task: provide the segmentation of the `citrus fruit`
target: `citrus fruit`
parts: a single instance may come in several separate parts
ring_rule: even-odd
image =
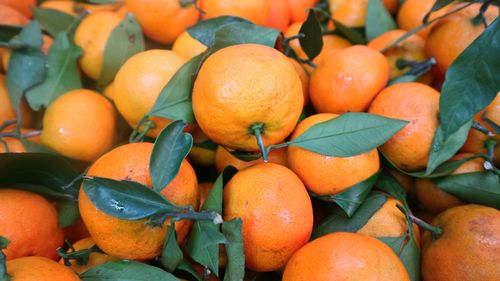
[[[48,0],[50,1],[45,1],[40,4],[40,8],[51,9],[57,10],[74,16],[81,14],[86,11],[92,13],[104,11],[110,11],[115,12],[122,18],[124,17],[124,13],[119,14],[123,7],[121,3],[107,4],[90,4],[79,2],[64,0]]]
[[[65,266],[44,257],[34,256],[29,257],[25,257],[12,260],[7,262],[7,274],[11,275],[14,281],[52,281],[56,280],[65,281],[79,281],[81,280],[75,272]]]
[[[232,166],[239,170],[252,166],[258,163],[262,163],[264,159],[260,158],[255,160],[247,161],[241,160],[232,154],[222,146],[218,146],[216,151],[215,158],[215,165],[218,172],[220,173],[228,166]],[[283,166],[287,166],[287,148],[280,148],[278,149],[272,149],[268,155],[269,162],[278,164]]]
[[[88,261],[84,264],[80,264],[75,260],[70,259],[71,266],[69,266],[70,269],[79,274],[81,274],[86,271],[94,267],[117,259],[106,254],[97,252],[90,253]],[[95,243],[91,237],[87,237],[76,242],[72,244],[74,251],[79,251],[89,249],[93,247]],[[60,258],[59,263],[64,265],[64,260]],[[67,252],[68,253],[74,252],[70,248]]]
[[[426,14],[430,11],[434,4],[436,0],[406,0],[402,3],[397,15],[397,21],[398,27],[404,30],[408,31],[417,28],[423,24],[423,20]],[[430,14],[429,21],[443,15],[448,12],[451,5],[447,5],[441,9]],[[420,36],[425,40],[428,36],[428,35],[435,23],[433,23],[417,32],[416,34]]]
[[[73,243],[80,240],[90,236],[90,235],[85,225],[80,217],[78,217],[78,219],[71,225],[63,229],[65,239],[72,243]]]
[[[0,0],[0,4],[3,5],[8,6],[11,8],[16,10],[21,13],[27,18],[31,17],[32,14],[31,9],[37,6],[37,1],[35,0]],[[4,7],[0,7],[0,10],[4,9]]]
[[[190,36],[190,34],[186,31],[185,31],[179,35],[173,44],[172,49],[176,53],[184,57],[186,61],[200,54],[205,51],[207,47],[199,41]]]
[[[4,4],[3,3],[2,5],[0,0],[0,24],[7,25],[23,26],[27,24],[30,20],[20,12],[13,8]]]
[[[308,73],[302,65],[294,59],[290,58],[289,60],[293,65],[301,81],[302,88],[304,100],[304,106],[308,105],[309,99],[309,88],[310,78]]]
[[[215,164],[215,152],[217,145],[211,143],[206,135],[205,135],[198,127],[192,131],[191,134],[193,138],[193,146],[189,154],[189,159],[194,163],[206,167],[211,166]]]
[[[203,12],[201,17],[204,19],[209,19],[221,16],[231,16],[240,17],[248,20],[257,25],[264,25],[268,24],[269,5],[267,0],[240,1],[228,0],[200,0],[200,6]]]
[[[330,12],[333,19],[349,27],[361,27],[365,25],[365,21],[367,10],[368,0],[329,0]],[[384,0],[383,3],[386,9],[391,13],[395,13],[398,6],[398,0]]]
[[[319,0],[288,0],[289,5],[291,9],[291,12],[292,22],[302,22],[306,20],[308,14],[308,10],[313,7],[315,6],[318,1]]]
[[[269,11],[267,26],[273,28],[277,29],[281,31],[285,31],[290,23],[292,15],[291,13],[291,9],[289,5],[288,0],[276,0],[272,1],[268,1]]]

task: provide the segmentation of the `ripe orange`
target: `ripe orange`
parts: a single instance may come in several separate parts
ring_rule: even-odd
[[[90,4],[72,1],[70,0],[49,0],[44,2],[40,4],[40,8],[54,9],[71,15],[76,16],[86,11],[92,13],[106,11],[111,11],[116,12],[119,16],[123,18],[125,14],[121,13],[123,5],[122,3],[108,4]]]
[[[137,54],[128,59],[126,63],[121,67],[116,76],[114,82],[114,101],[118,110],[132,128],[136,128],[140,121],[152,108],[161,91],[168,83],[171,78],[184,63],[186,59],[172,51],[164,50],[149,50]],[[169,124],[171,120],[153,117],[156,127],[150,131],[150,136],[157,136],[165,126]]]
[[[368,0],[329,0],[330,11],[332,15],[332,18],[349,27],[361,27],[365,25],[365,21],[367,10]],[[383,0],[383,4],[390,13],[395,13],[397,9],[398,5],[398,0]]]
[[[148,1],[138,0],[125,0],[126,8],[136,16],[146,36],[154,40],[164,44],[170,44],[187,28],[193,25],[198,21],[199,13],[194,4],[191,4],[183,8],[178,0],[152,0]]]
[[[169,223],[168,220],[162,228],[145,225],[146,219],[132,221],[124,220],[110,216],[97,209],[86,194],[82,187],[79,196],[79,209],[83,220],[96,244],[106,253],[119,258],[143,260],[150,259],[158,255],[162,249]],[[133,143],[120,146],[116,148],[99,158],[89,169],[87,175],[105,177],[117,180],[126,180],[135,181],[150,187],[152,186],[151,177],[149,173],[149,163],[153,147],[153,143]],[[199,203],[199,190],[197,186],[197,180],[194,170],[188,162],[184,159],[178,174],[171,183],[166,186],[161,193],[172,203],[179,206],[191,206],[197,210]],[[175,223],[178,244],[182,243],[185,239],[193,222],[185,220]]]
[[[441,228],[444,234],[435,238],[428,232],[424,232],[423,237],[422,260],[421,272],[423,281],[441,281],[456,280],[479,281],[500,279],[500,269],[498,265],[500,261],[500,211],[493,208],[477,205],[465,205],[449,209],[437,216],[433,221],[433,225]]]
[[[435,0],[406,0],[402,3],[397,15],[397,23],[400,28],[407,31],[411,30],[423,24],[424,17],[435,3]],[[448,12],[451,5],[449,5],[435,12],[431,13],[429,20],[431,20],[443,15]],[[429,36],[428,35],[435,23],[423,29],[416,33],[418,35],[425,39]]]
[[[238,172],[227,184],[224,190],[224,220],[230,220],[234,218],[241,218],[243,222],[242,231],[245,255],[245,266],[253,271],[262,272],[272,271],[283,268],[292,254],[309,241],[313,224],[313,212],[310,198],[303,184],[295,174],[285,167],[272,163],[261,163]]]
[[[410,122],[383,145],[379,148],[385,155],[390,160],[401,169],[410,171],[419,170],[425,168],[427,164],[431,147],[435,132],[438,126],[439,96],[439,92],[424,84],[418,83],[398,83],[384,89],[375,99],[372,103],[369,109],[369,113],[397,119],[406,120]]]
[[[74,224],[63,229],[65,239],[72,243],[90,236],[90,235],[86,227],[81,218],[78,218]]]
[[[13,277],[12,281],[52,281],[56,280],[61,281],[79,281],[81,280],[76,273],[75,273],[70,269],[56,262],[46,258],[37,256],[30,257],[25,257],[12,260],[7,262],[7,274]]]
[[[37,6],[37,1],[35,0],[0,0],[0,4],[3,5],[8,6],[11,8],[16,10],[22,14],[27,18],[30,18],[32,14],[31,12],[31,8],[33,8]],[[0,11],[5,8],[1,7]]]
[[[30,192],[13,189],[0,189],[0,234],[11,241],[6,250],[3,250],[8,260],[11,260],[31,255],[42,256],[52,259],[58,258],[56,250],[63,242],[63,232],[58,223],[58,215],[56,210],[52,204],[40,195]]]
[[[360,45],[350,47],[336,51],[328,54],[313,73],[310,82],[310,97],[313,105],[317,112],[323,113],[323,112],[340,114],[351,111],[365,111],[375,97],[385,86],[389,78],[389,66],[384,56],[379,52],[368,47]]]
[[[287,153],[289,166],[301,179],[309,190],[320,195],[331,195],[336,194],[368,178],[376,173],[380,167],[379,157],[376,149],[370,151],[362,154],[350,157],[336,157],[323,155],[298,147],[290,146]],[[297,126],[291,137],[292,140],[303,134],[306,130],[314,125],[338,117],[334,114],[325,113],[313,115],[301,121]]]
[[[6,83],[6,79],[4,75],[0,75],[0,125],[4,122],[10,120],[16,119],[16,114],[15,109],[11,106],[11,102]]]
[[[304,106],[306,106],[309,102],[309,88],[310,78],[308,73],[302,65],[294,59],[290,58],[289,57],[290,63],[291,61],[301,81],[302,89],[304,100]]]
[[[190,36],[190,34],[186,31],[185,31],[179,35],[173,44],[172,49],[176,53],[184,57],[186,61],[200,54],[205,51],[207,47],[199,41]]]
[[[59,97],[48,106],[43,119],[43,129],[41,135],[41,141],[50,148],[67,157],[88,162],[93,161],[110,149],[115,142],[117,126],[116,113],[112,104],[104,97],[96,92],[84,89],[76,89],[68,92]]]
[[[239,159],[233,155],[222,146],[218,146],[215,156],[215,165],[218,172],[221,173],[224,169],[226,167],[230,165],[234,167],[239,170],[252,166],[259,163],[263,162],[262,158],[250,161],[244,161]],[[283,166],[287,166],[287,148],[281,148],[279,149],[272,149],[269,154],[269,162],[278,164]]]
[[[275,144],[285,139],[292,131],[301,113],[303,106],[303,97],[301,81],[293,65],[286,56],[274,49],[266,46],[253,44],[241,44],[222,49],[211,55],[202,66],[194,85],[192,99],[194,113],[199,126],[208,137],[215,142],[229,148],[250,151],[258,150],[257,142],[251,130],[252,125],[263,124],[262,136],[265,145]]]
[[[193,146],[189,154],[189,158],[191,162],[204,167],[213,166],[215,163],[215,148],[209,147],[203,147],[203,143],[209,140],[207,136],[197,127],[190,133],[193,137]]]
[[[26,152],[26,149],[20,139],[12,137],[4,137],[0,138],[0,153],[21,153]]]
[[[26,25],[29,21],[27,17],[17,10],[11,7],[1,3],[1,0],[0,2],[0,24],[7,25],[11,25],[22,26]]]
[[[80,264],[75,260],[68,260],[71,264],[70,269],[79,274],[81,274],[86,271],[94,267],[105,263],[111,261],[118,259],[106,254],[97,252],[94,252],[89,255],[89,258],[86,264]],[[92,248],[95,244],[95,243],[91,237],[87,237],[76,242],[71,245],[77,251],[88,249]],[[59,263],[64,265],[64,260],[60,258]],[[73,252],[70,248],[67,253]]]
[[[404,266],[396,254],[386,245],[382,242],[374,238],[358,234],[351,233],[337,232],[319,238],[310,242],[294,254],[288,263],[284,271],[283,277],[282,281],[329,280],[337,280],[341,281],[356,280],[376,280],[409,281],[409,277]]]
[[[257,25],[268,25],[269,6],[268,1],[264,0],[241,1],[225,0],[200,0],[200,6],[203,11],[202,18],[205,19],[209,19],[221,16],[234,16],[246,19]]]
[[[213,187],[214,183],[208,182],[204,182],[206,183],[200,183],[199,182],[198,187],[200,194],[200,202],[199,206],[201,209],[201,207],[204,203]]]
[[[286,30],[291,21],[292,14],[291,13],[291,9],[288,0],[276,0],[272,1],[268,1],[269,9],[268,21],[267,26],[273,28],[277,29],[283,32]]]
[[[104,51],[109,38],[114,28],[119,25],[122,19],[114,12],[105,11],[101,12],[91,13],[83,19],[76,30],[74,39],[76,44],[83,49],[83,53],[79,60],[80,67],[86,75],[92,79],[97,80],[101,74],[104,57]]]
[[[318,1],[319,0],[288,0],[289,5],[291,9],[292,21],[293,22],[302,22],[306,20],[308,14],[308,10],[313,7],[315,6]]]

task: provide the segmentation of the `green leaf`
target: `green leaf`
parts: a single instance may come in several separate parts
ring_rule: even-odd
[[[0,281],[10,281],[12,277],[7,274],[6,261],[6,255],[2,252],[4,251],[1,250],[6,249],[10,242],[8,239],[2,236],[0,236]]]
[[[406,191],[393,175],[390,173],[385,169],[383,169],[380,173],[380,174],[375,184],[375,185],[378,189],[387,193],[398,200],[404,202],[406,201]]]
[[[377,239],[378,239],[388,246],[399,256],[403,248],[404,244],[407,239],[407,235],[404,235],[400,237],[377,237]]]
[[[150,171],[154,190],[160,192],[176,177],[180,169],[182,163],[192,148],[193,140],[192,136],[183,131],[187,124],[182,121],[174,121],[162,130],[155,142],[150,161]]]
[[[405,75],[397,77],[389,81],[388,86],[393,85],[398,83],[415,82],[416,82],[418,78],[416,75],[408,74],[410,75]]]
[[[7,247],[10,243],[9,239],[6,238],[2,236],[0,236],[0,250],[6,249]]]
[[[346,214],[350,217],[354,214],[363,203],[367,197],[377,179],[379,172],[378,172],[373,175],[365,180],[347,189],[342,192],[335,195],[329,195],[321,196],[313,194],[311,195],[318,199],[329,202],[334,202],[342,208]]]
[[[27,101],[32,109],[36,110],[40,110],[41,106],[46,107],[55,99],[70,90],[82,88],[82,84],[79,75],[77,61],[78,57],[82,54],[82,50],[72,42],[67,32],[60,32],[57,36],[48,53],[48,69],[46,78],[42,83],[30,89],[26,94]]]
[[[213,53],[223,48],[234,45],[243,44],[259,44],[271,47],[274,47],[280,32],[275,29],[262,27],[248,22],[235,22],[223,26],[216,31],[215,34],[214,44],[210,47],[210,53]]]
[[[321,222],[313,231],[311,238],[313,240],[322,236],[335,232],[356,232],[364,226],[368,221],[382,206],[387,200],[387,196],[379,192],[371,192],[368,196],[365,201],[351,217],[347,216],[343,210],[339,208],[335,209],[331,214],[321,221]]]
[[[169,212],[179,211],[183,209],[175,206],[158,193],[147,187],[138,183],[129,181],[117,181],[110,179],[95,177],[86,177],[83,182],[83,188],[85,193],[96,207],[107,214],[121,219],[132,220],[138,220],[150,217],[157,214]]]
[[[491,25],[486,28],[484,32],[463,51],[451,65],[447,71],[440,98],[440,125],[445,139],[449,138],[452,134],[456,132],[472,119],[474,115],[493,101],[500,89],[500,80],[497,75],[500,71],[500,34],[500,20],[496,19]]]
[[[350,112],[341,115],[335,118],[315,125],[310,128],[300,136],[286,143],[286,144],[300,147],[324,155],[343,157],[348,157],[367,152],[376,148],[384,143],[405,126],[409,122],[405,121],[387,118],[381,116],[357,112],[358,113]]]
[[[22,27],[21,26],[17,26],[7,25],[0,24],[0,43],[8,43],[11,39],[17,35],[22,31]]]
[[[245,275],[245,264],[244,249],[242,237],[242,219],[234,219],[223,223],[222,230],[227,240],[225,247],[227,254],[228,261],[224,277],[224,281],[236,281],[243,280]]]
[[[407,235],[400,237],[379,237],[377,238],[387,245],[399,256],[405,267],[410,277],[410,281],[420,281],[420,251],[414,239],[408,240]]]
[[[358,30],[346,26],[340,22],[332,19],[335,26],[335,33],[340,35],[344,37],[354,44],[365,44],[367,43],[365,39],[363,34],[361,34]]]
[[[428,22],[430,15],[434,12],[439,10],[452,3],[455,0],[436,0],[433,6],[426,14],[423,19],[423,23],[424,23]]]
[[[161,261],[162,266],[170,272],[173,272],[183,260],[183,254],[177,242],[175,230],[175,223],[173,220],[168,227],[167,238],[165,242],[163,247],[160,261]]]
[[[34,18],[35,18],[39,21],[41,25],[52,37],[56,37],[60,33],[68,29],[72,24],[75,20],[75,17],[66,13],[53,9],[33,8],[32,10]]]
[[[184,259],[184,260],[181,261],[177,268],[177,270],[183,271],[188,273],[194,278],[198,281],[205,281],[193,267],[189,262]]]
[[[500,181],[499,176],[489,172],[477,172],[473,173],[469,173],[453,175],[441,178],[431,180],[441,189],[457,197],[466,202],[480,204],[500,209]]]
[[[299,34],[303,34],[304,36],[299,38],[300,45],[303,50],[307,55],[310,60],[313,60],[321,51],[323,47],[323,43],[321,26],[314,10],[312,8],[309,12],[307,19],[302,25],[300,29]]]
[[[20,140],[25,148],[27,152],[44,153],[53,154],[57,154],[57,152],[56,152],[44,145],[35,142],[25,138],[21,138]]]
[[[456,152],[462,147],[466,140],[472,123],[472,119],[455,132],[448,136],[447,138],[445,137],[441,126],[438,127],[434,136],[428,161],[426,171],[426,175],[430,175],[437,167],[455,155]]]
[[[230,16],[221,16],[219,17],[205,20],[199,22],[195,25],[187,29],[187,31],[190,35],[192,37],[196,39],[202,43],[207,46],[212,46],[215,38],[215,32],[224,26],[228,24],[237,23],[239,22],[252,23],[247,20],[242,18]]]
[[[99,88],[103,89],[112,82],[117,73],[120,68],[129,58],[138,53],[144,51],[145,47],[144,38],[141,28],[134,16],[128,12],[126,17],[118,26],[114,28],[110,36],[107,41],[104,51],[102,68],[101,73],[98,79],[97,84]]]
[[[386,9],[381,0],[369,0],[368,2],[366,16],[365,32],[368,40],[371,40],[388,31],[396,29],[397,25],[391,15]]]
[[[80,216],[79,212],[78,203],[74,201],[64,200],[66,201],[58,201],[57,203],[58,217],[59,224],[61,228],[64,228],[73,225],[77,220]]]
[[[156,267],[142,263],[133,261],[122,260],[118,261],[113,261],[94,267],[83,273],[80,277],[84,281],[145,281],[143,280],[152,281],[180,281],[175,276]]]

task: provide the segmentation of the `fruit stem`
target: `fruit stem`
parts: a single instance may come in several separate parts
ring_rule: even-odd
[[[495,154],[495,150],[498,143],[497,142],[495,139],[489,139],[485,141],[485,144],[484,144],[487,150],[488,160],[491,162],[493,162]]]
[[[486,135],[491,136],[492,136],[493,133],[488,130],[488,129],[478,122],[477,121],[473,121],[472,126],[472,128]]]
[[[432,234],[433,238],[436,239],[440,237],[443,233],[443,230],[440,228],[432,225],[413,215],[408,212],[408,214],[405,210],[400,204],[396,204],[397,208],[402,212],[408,215],[412,222],[416,224],[420,227],[428,231]]]
[[[265,147],[263,142],[262,133],[264,128],[264,124],[262,123],[256,123],[258,124],[253,124],[250,128],[251,133],[256,137],[256,140],[260,150],[262,154],[263,161],[266,163],[269,162],[268,157],[268,152]]]
[[[129,138],[129,143],[141,142],[146,135],[149,131],[151,129],[155,127],[155,123],[153,121],[149,120],[150,115],[145,115],[134,129]],[[139,129],[140,131],[142,128],[142,130],[139,134]]]
[[[10,119],[12,120],[7,120],[2,123],[2,125],[0,125],[0,131],[2,131],[6,128],[12,125],[17,123],[17,119]]]
[[[60,247],[56,250],[58,254],[63,260],[65,265],[67,266],[71,266],[70,260],[74,260],[80,265],[86,265],[90,256],[90,254],[95,252],[99,253],[103,253],[102,252],[98,247],[99,246],[95,245],[90,248],[76,251],[75,250],[72,246],[70,246],[71,252],[68,252],[64,250],[64,249]]]

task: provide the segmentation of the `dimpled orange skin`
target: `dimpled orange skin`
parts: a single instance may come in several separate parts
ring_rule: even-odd
[[[63,241],[63,232],[58,223],[58,215],[54,206],[48,201],[40,195],[30,192],[13,189],[0,189],[0,232],[2,236],[10,240],[8,247],[3,251],[7,258],[7,260],[11,260],[32,255],[43,256],[52,259],[58,259],[56,249],[62,245]]]
[[[425,168],[427,164],[435,132],[439,124],[438,116],[439,106],[439,92],[424,84],[418,83],[398,83],[384,89],[374,100],[369,109],[369,113],[391,118],[409,121],[407,125],[379,148],[384,155],[397,166],[403,170],[412,171],[419,170]]]
[[[317,112],[322,113],[334,113],[338,114],[352,111],[357,112],[365,111],[375,97],[385,86],[389,78],[389,66],[386,59],[381,53],[366,46],[357,45],[333,52],[329,53],[312,74],[310,82],[310,97],[313,105]]]
[[[31,8],[33,8],[37,6],[37,1],[35,0],[0,0],[0,4],[3,5],[9,6],[9,7],[18,11],[28,18],[32,16]]]
[[[471,204],[452,208],[440,214],[434,219],[432,225],[442,228],[443,234],[437,239],[433,239],[427,230],[423,235],[422,266],[422,281],[443,281],[462,280],[473,281],[500,280],[500,240],[500,211],[489,207]]]
[[[80,264],[75,260],[68,260],[71,264],[70,269],[79,274],[81,274],[90,269],[94,267],[105,263],[111,261],[118,259],[106,254],[98,252],[94,252],[89,255],[89,258],[86,264]],[[95,244],[95,243],[91,237],[87,237],[76,242],[71,245],[77,251],[88,249],[92,248]],[[64,265],[64,260],[60,258],[59,263]],[[70,248],[67,252],[69,253],[73,252]]]
[[[94,160],[109,150],[113,145],[115,141],[117,133],[117,118],[115,110],[112,104],[104,97],[100,94],[96,92],[84,89],[76,89],[68,92],[59,97],[50,104],[45,113],[43,120],[43,129],[40,137],[43,144],[63,155],[70,158],[89,162]]]
[[[190,34],[186,31],[185,31],[179,35],[173,44],[172,51],[184,57],[186,61],[200,54],[205,51],[207,47],[199,41],[190,36]]]
[[[311,8],[315,6],[318,1],[319,0],[288,0],[289,5],[291,9],[292,15],[292,22],[302,22],[306,20],[307,19],[308,11]]]
[[[409,68],[398,69],[396,64],[399,58],[409,61],[422,62],[428,59],[425,49],[425,40],[414,34],[409,37],[395,46],[389,49],[383,53],[389,63],[390,71],[390,79],[400,76],[409,70]],[[380,51],[390,44],[398,39],[407,32],[403,30],[392,30],[386,32],[370,41],[367,46]]]
[[[273,271],[284,267],[293,253],[308,242],[312,231],[313,221],[313,213],[311,201],[305,187],[297,176],[289,169],[280,165],[272,163],[261,163],[238,172],[227,184],[224,190],[223,202],[224,206],[224,220],[228,221],[234,218],[241,218],[243,222],[242,231],[245,254],[245,266],[253,271],[262,272]]]
[[[378,153],[376,149],[370,151],[362,154],[350,157],[338,157],[322,155],[296,146],[289,146],[287,155],[289,168],[296,173],[301,179],[309,190],[320,195],[331,195],[336,194],[368,178],[377,172],[380,167],[380,163]],[[291,137],[291,141],[302,134],[313,125],[327,121],[337,117],[335,114],[324,113],[310,116],[299,123]]]
[[[170,44],[187,28],[197,23],[199,17],[199,13],[194,4],[189,5],[185,7],[181,7],[179,0],[152,0],[148,1],[138,0],[125,0],[126,8],[137,17],[137,19],[140,24],[145,35],[154,40],[164,44]]]
[[[332,280],[332,278],[337,281],[366,280],[376,280],[409,281],[410,279],[403,264],[395,253],[386,245],[382,242],[374,238],[360,234],[340,232],[336,232],[319,238],[314,240],[303,247],[292,256],[285,269],[282,280],[287,281]]]
[[[149,50],[137,54],[128,59],[126,63],[122,66],[115,77],[114,84],[114,101],[118,110],[132,128],[135,128],[143,117],[151,110],[162,89],[166,86],[172,77],[185,62],[185,58],[172,51],[166,50]],[[166,125],[167,126],[172,120],[156,117],[149,118],[154,121],[156,126],[148,135],[152,137],[156,137]]]
[[[415,184],[416,192],[416,196],[422,207],[426,210],[436,214],[440,213],[452,207],[466,204],[458,198],[438,188],[431,180],[422,178],[417,178]],[[475,158],[464,163],[451,173],[450,175],[454,175],[467,173],[480,172],[484,171],[484,160],[481,158]],[[458,160],[473,156],[473,154],[462,153],[455,156],[450,160]]]
[[[83,49],[83,53],[79,60],[80,67],[86,75],[92,79],[97,80],[101,74],[105,48],[109,38],[114,28],[119,25],[122,19],[115,12],[104,11],[90,14],[83,19],[76,30],[74,39],[76,44]]]
[[[220,173],[229,165],[234,167],[239,170],[252,166],[259,163],[263,162],[262,158],[250,161],[241,160],[234,156],[222,146],[218,146],[215,156],[215,165],[218,172]],[[287,148],[280,148],[278,149],[272,149],[268,156],[269,162],[281,165],[287,167]]]
[[[27,18],[20,12],[15,9],[0,3],[0,24],[7,25],[11,25],[22,26],[26,25],[29,21],[29,19]]]
[[[127,221],[110,216],[98,210],[85,193],[82,187],[79,194],[79,208],[82,218],[95,242],[105,253],[119,258],[143,260],[150,259],[160,254],[165,239],[168,222],[162,227],[152,227],[145,224],[146,220]],[[135,181],[150,187],[152,186],[151,177],[149,173],[149,163],[153,147],[153,143],[133,143],[120,146],[99,158],[90,168],[87,173],[90,176],[96,176],[109,178],[117,180],[126,180]],[[172,203],[179,206],[185,206],[189,205],[196,209],[199,205],[199,192],[195,172],[189,163],[185,159],[182,163],[178,176],[160,192]],[[180,244],[185,240],[193,221],[183,220],[175,224],[178,244]]]
[[[397,15],[397,21],[399,28],[408,31],[418,27],[423,24],[423,20],[425,16],[435,3],[435,0],[406,0],[402,3]],[[432,13],[428,19],[431,20],[443,15],[448,12],[451,5],[448,5],[441,9]],[[435,23],[432,24],[415,33],[425,39],[429,36],[428,35]]]
[[[294,59],[290,58],[289,59],[289,60],[293,65],[301,81],[302,88],[304,100],[304,106],[306,106],[309,102],[309,88],[310,78],[308,73],[301,64]]]
[[[65,266],[46,258],[37,256],[33,256],[31,257],[25,257],[12,260],[7,262],[7,273],[13,277],[12,281],[79,281],[81,280],[75,272]]]
[[[292,132],[298,120],[302,110],[304,101],[301,81],[294,67],[287,57],[275,49],[266,46],[253,44],[241,44],[222,49],[211,55],[202,66],[194,85],[192,98],[194,115],[201,129],[214,142],[229,148],[247,151],[255,151],[259,150],[255,137],[250,130],[252,125],[262,123],[264,127],[262,135],[264,144],[269,145],[281,142]]]
[[[429,56],[435,58],[437,62],[437,66],[442,75],[446,73],[447,69],[453,62],[485,29],[482,22],[474,23],[472,21],[479,13],[479,8],[482,4],[475,4],[470,7],[439,21],[433,28],[428,36],[426,43],[426,50]],[[491,5],[485,13],[485,19],[490,24],[498,15],[498,8]]]
[[[367,7],[368,0],[343,0],[340,4],[336,5],[330,5],[330,9],[333,19],[349,27],[360,27],[365,25],[365,18]],[[336,0],[330,0],[330,3],[338,1]]]
[[[207,19],[215,18],[221,16],[234,16],[246,19],[257,25],[267,25],[268,23],[269,5],[267,0],[238,1],[230,0],[200,0],[200,6],[203,11],[202,18]]]
[[[268,1],[269,8],[269,12],[267,26],[273,28],[277,29],[283,32],[286,30],[291,21],[292,14],[291,13],[291,9],[289,5],[288,0],[274,0],[272,1]]]

